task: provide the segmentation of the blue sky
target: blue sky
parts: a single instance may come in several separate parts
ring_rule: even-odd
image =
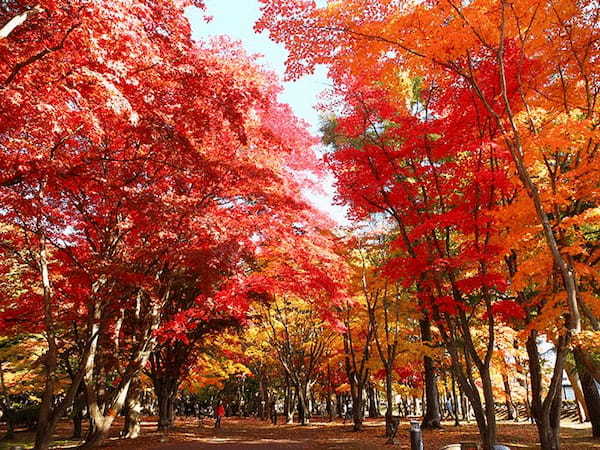
[[[193,31],[193,37],[199,40],[218,35],[226,35],[241,42],[248,53],[262,55],[259,61],[267,68],[277,73],[283,79],[287,52],[284,47],[270,40],[267,33],[256,34],[253,30],[254,23],[260,17],[259,0],[205,0],[207,11],[203,12],[193,8],[188,11],[188,15]],[[319,123],[319,114],[314,107],[318,100],[320,92],[327,88],[329,81],[324,67],[320,67],[314,75],[306,76],[296,81],[282,83],[284,89],[279,100],[289,104],[297,116],[309,123],[313,134],[318,135]],[[333,204],[334,190],[332,186],[333,180],[331,176],[323,182],[326,195],[320,195],[313,193],[306,193],[307,198],[320,209],[329,214],[333,219],[342,224],[347,224],[344,209]],[[212,20],[207,24],[204,20],[204,14],[212,16]],[[316,3],[326,3],[322,0]]]

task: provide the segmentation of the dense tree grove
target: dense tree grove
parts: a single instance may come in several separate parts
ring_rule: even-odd
[[[483,450],[496,446],[498,419],[533,421],[543,450],[560,449],[560,418],[565,409],[563,379],[569,379],[579,420],[591,422],[593,438],[600,438],[600,265],[600,7],[597,2],[572,0],[393,0],[260,0],[263,14],[254,27],[288,49],[287,76],[294,80],[325,64],[331,84],[322,101],[321,143],[278,97],[282,89],[278,79],[227,37],[206,41],[193,41],[186,11],[206,8],[201,0],[9,1],[0,2],[0,409],[9,440],[23,425],[35,430],[35,450],[48,449],[59,424],[70,418],[81,449],[101,445],[122,414],[124,438],[138,438],[142,414],[156,416],[158,430],[171,430],[177,417],[211,415],[223,403],[227,414],[309,424],[314,416],[351,420],[353,431],[362,431],[365,418],[385,417],[385,435],[392,439],[398,416],[418,418],[425,429],[441,428],[443,420],[476,420]],[[306,192],[319,187],[327,173],[334,175],[338,203],[347,206],[352,225],[342,229],[306,199]]]
[[[334,85],[332,100],[343,104],[341,115],[327,128],[336,148],[328,159],[337,177],[341,201],[348,203],[359,220],[381,214],[391,221],[393,254],[386,265],[386,274],[413,289],[423,314],[434,324],[451,359],[452,370],[474,409],[485,449],[495,444],[494,395],[490,372],[498,324],[505,323],[520,331],[521,343],[527,350],[531,384],[531,412],[538,426],[542,448],[558,448],[562,373],[568,353],[572,351],[580,379],[590,380],[591,392],[585,398],[594,432],[598,436],[598,395],[593,379],[600,380],[594,355],[598,326],[598,143],[598,41],[600,10],[596,3],[581,1],[435,1],[418,3],[362,0],[329,3],[321,9],[311,2],[293,0],[284,2],[266,1],[259,29],[266,28],[291,51],[287,71],[292,78],[313,69],[316,64],[328,64]],[[542,338],[554,344],[556,355],[551,381],[543,382],[538,342]]]

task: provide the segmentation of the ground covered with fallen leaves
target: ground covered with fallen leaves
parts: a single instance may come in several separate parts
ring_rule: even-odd
[[[123,440],[118,437],[120,421],[115,425],[112,436],[102,447],[108,449],[140,450],[145,449],[168,450],[217,449],[221,450],[334,449],[362,449],[366,450],[386,448],[410,449],[408,423],[402,422],[395,445],[386,445],[383,420],[368,419],[362,432],[353,432],[350,423],[332,422],[316,420],[308,426],[292,425],[273,425],[253,419],[225,418],[222,429],[214,430],[211,420],[178,420],[176,427],[167,433],[157,433],[155,418],[145,418],[142,424],[142,435],[134,440]],[[448,444],[464,442],[473,442],[477,440],[477,429],[474,423],[457,426],[447,423],[442,430],[424,431],[424,450],[437,450]],[[515,449],[539,449],[535,426],[528,423],[499,422],[498,441]],[[600,440],[592,440],[589,425],[565,422],[562,428],[563,450],[577,449],[581,450],[600,449]],[[64,422],[58,430],[56,448],[74,448],[79,442],[67,439],[71,424]],[[33,434],[29,432],[19,432],[16,440],[0,442],[0,449],[4,450],[18,444],[30,449]]]

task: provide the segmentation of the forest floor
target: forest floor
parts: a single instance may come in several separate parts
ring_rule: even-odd
[[[198,420],[178,420],[175,428],[167,433],[156,432],[156,421],[151,418],[143,420],[141,437],[133,440],[123,440],[118,437],[120,421],[116,423],[111,438],[100,448],[107,449],[138,450],[272,450],[321,449],[360,449],[369,450],[389,448],[410,449],[408,423],[403,422],[399,431],[396,445],[386,445],[383,420],[366,419],[363,433],[352,432],[351,423],[314,421],[308,426],[290,425],[273,425],[253,419],[225,418],[221,429],[215,430],[212,426],[212,420],[203,420],[201,427]],[[472,442],[477,441],[477,429],[474,423],[455,427],[448,422],[442,430],[423,431],[424,450],[438,450],[449,443]],[[518,450],[539,448],[535,426],[528,423],[500,422],[498,429],[498,442]],[[563,450],[583,450],[600,449],[600,440],[591,439],[590,425],[565,422],[561,430]],[[0,450],[7,450],[16,444],[31,449],[33,434],[28,432],[20,432],[14,441],[0,441]],[[65,421],[59,428],[54,448],[74,448],[78,442],[66,439],[71,425]]]

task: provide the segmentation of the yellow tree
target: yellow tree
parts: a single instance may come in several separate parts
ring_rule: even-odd
[[[360,311],[354,314],[354,321],[362,319],[368,322],[359,327],[351,321],[346,322],[352,327],[371,331],[363,334],[365,341],[365,350],[362,355],[368,355],[367,345],[372,346],[378,358],[368,365],[376,372],[383,371],[387,407],[386,412],[386,435],[390,435],[393,412],[394,394],[393,390],[395,370],[411,363],[415,363],[425,355],[430,359],[435,353],[431,348],[415,338],[419,333],[419,320],[421,316],[416,306],[414,295],[409,289],[403,288],[399,282],[388,279],[384,273],[385,265],[390,258],[388,243],[389,235],[381,232],[372,232],[355,237],[356,245],[352,254],[353,259],[354,281],[357,288],[357,299],[352,307]],[[364,308],[366,315],[359,313]],[[372,342],[366,342],[369,337]]]
[[[276,356],[286,380],[294,388],[298,406],[299,420],[302,425],[308,424],[310,418],[309,393],[318,376],[318,371],[328,353],[328,349],[335,338],[336,334],[330,323],[326,322],[319,312],[311,302],[292,295],[275,296],[268,304],[257,305],[256,315],[268,344]],[[294,410],[289,404],[290,400],[289,391],[286,400],[288,413]]]
[[[42,336],[22,334],[17,336],[5,337],[0,336],[0,410],[7,424],[7,431],[5,438],[9,439],[13,437],[15,422],[18,418],[19,412],[15,407],[13,396],[19,395],[29,397],[35,401],[39,400],[36,395],[43,387],[43,380],[39,360],[43,355],[45,348]],[[35,421],[36,410],[31,414],[31,423]]]

